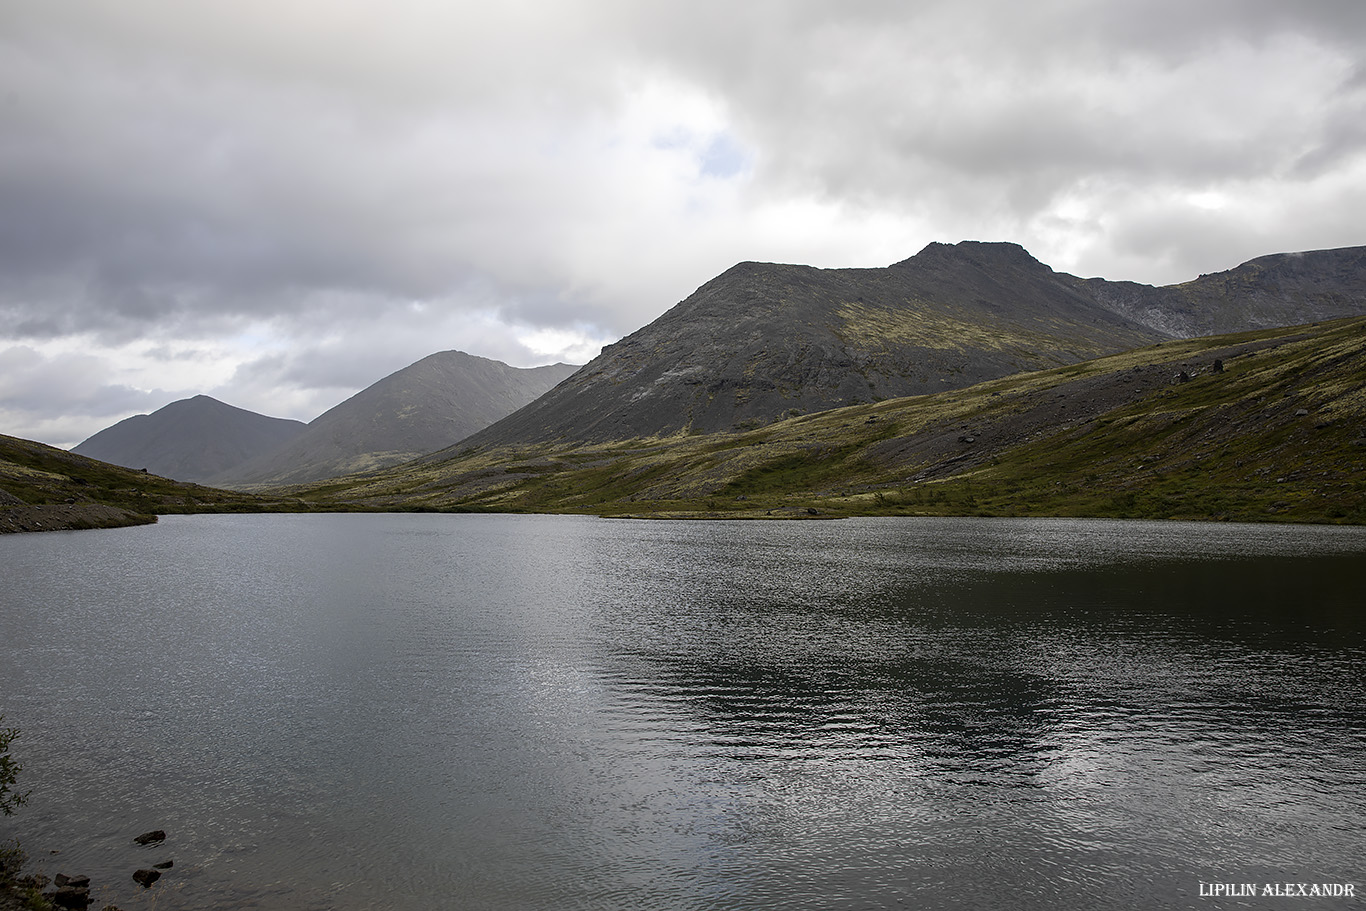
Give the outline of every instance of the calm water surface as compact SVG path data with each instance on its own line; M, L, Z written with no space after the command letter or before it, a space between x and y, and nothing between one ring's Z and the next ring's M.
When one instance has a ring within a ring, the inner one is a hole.
M1347 907L1359 902L1201 897L1201 882L1366 882L1366 529L1023 520L881 520L675 523L530 516L171 516L148 528L0 537L0 712L24 733L13 745L32 799L15 817L0 820L0 838L19 836L42 870L92 875L98 900L133 909L705 909ZM176 866L148 893L131 883L131 870L170 858ZM131 837L154 827L170 833L162 847L135 848Z

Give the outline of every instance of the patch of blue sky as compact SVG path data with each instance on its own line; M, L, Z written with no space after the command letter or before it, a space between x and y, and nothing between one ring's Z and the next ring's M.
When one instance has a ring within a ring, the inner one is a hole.
M753 164L754 155L728 132L722 132L715 135L701 155L699 166L700 173L704 176L727 179L749 172Z
M699 176L726 179L747 173L752 167L755 155L728 132L704 133L679 127L664 133L659 134L652 138L652 145L658 149L690 151L696 158Z

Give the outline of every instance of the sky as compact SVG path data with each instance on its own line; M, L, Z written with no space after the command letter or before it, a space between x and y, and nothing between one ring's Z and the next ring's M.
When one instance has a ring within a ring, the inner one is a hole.
M932 241L1013 240L1058 271L1155 284L1180 282L1269 253L1366 244L1366 3L1265 0L951 0L544 0L268 0L4 0L0 5L0 432L68 447L116 421L200 393L268 415L308 420L384 376L436 351L457 349L521 367L588 360L740 260L874 268L907 258Z

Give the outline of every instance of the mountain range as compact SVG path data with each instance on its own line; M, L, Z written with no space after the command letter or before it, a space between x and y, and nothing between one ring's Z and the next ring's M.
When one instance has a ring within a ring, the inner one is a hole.
M528 403L576 370L574 365L560 364L524 369L457 351L443 351L429 356L382 379L306 424L257 414L201 395L171 403L151 414L133 416L93 435L71 451L120 466L140 468L167 478L230 487L298 483L397 464L450 445Z
M447 449L364 479L291 493L329 508L586 512L606 515L725 516L900 514L1086 515L1366 522L1366 318L1366 248L1261 257L1235 269L1164 289L1057 274L1012 244L931 245L915 257L882 270L816 270L809 267L743 263L710 282L658 320L619 342L536 402ZM1210 326L1233 326L1234 334L1197 335Z
M501 362L452 350L433 354L382 379L312 420L304 431L277 448L240 463L214 476L211 483L230 487L291 484L384 468L447 447L526 405L573 373L579 367L561 363L533 368L515 368Z
M596 442L750 429L787 417L889 398L963 388L992 378L1068 364L1169 339L1278 326L1366 312L1366 247L1261 257L1228 271L1165 288L1057 273L1016 244L967 241L953 245L932 243L911 258L881 269L820 269L808 266L743 262L715 278L653 322L610 346L564 383L526 407L463 441L460 448L554 441Z
M809 266L741 263L705 284L655 321L610 346L584 368L541 368L544 394L524 393L529 404L466 435L438 438L457 418L430 405L430 390L494 362L446 351L389 377L320 418L276 449L214 476L226 484L280 483L374 469L371 474L288 489L286 501L300 508L580 511L616 514L764 514L798 508L849 514L903 510L940 512L986 503L991 514L1223 515L1364 522L1366 407L1360 404L1366 346L1366 316L1366 247L1270 255L1178 285L1158 287L1057 273L1013 243L932 244L907 260L879 269L817 269ZM1179 492L1160 502L1124 478ZM993 500L974 492L981 481L997 484ZM1101 500L1082 492L1093 481L1102 487Z
M1093 297L1099 305L1177 338L1191 338L1256 329L1282 327L1363 313L1366 299L1366 246L1276 254L1256 258L1227 271L1202 275L1193 281L1162 287L1094 278L1082 280L1069 277L1072 284Z

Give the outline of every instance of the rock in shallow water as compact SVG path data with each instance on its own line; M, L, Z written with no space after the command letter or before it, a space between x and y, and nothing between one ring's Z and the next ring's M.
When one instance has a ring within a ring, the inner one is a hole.
M86 909L93 901L89 894L88 879L80 878L85 879L86 885L74 885L70 884L60 885L53 891L49 892L44 895L52 904L62 908L75 909Z
M161 871L154 869L139 869L133 873L133 879L141 885L148 888L162 876Z

